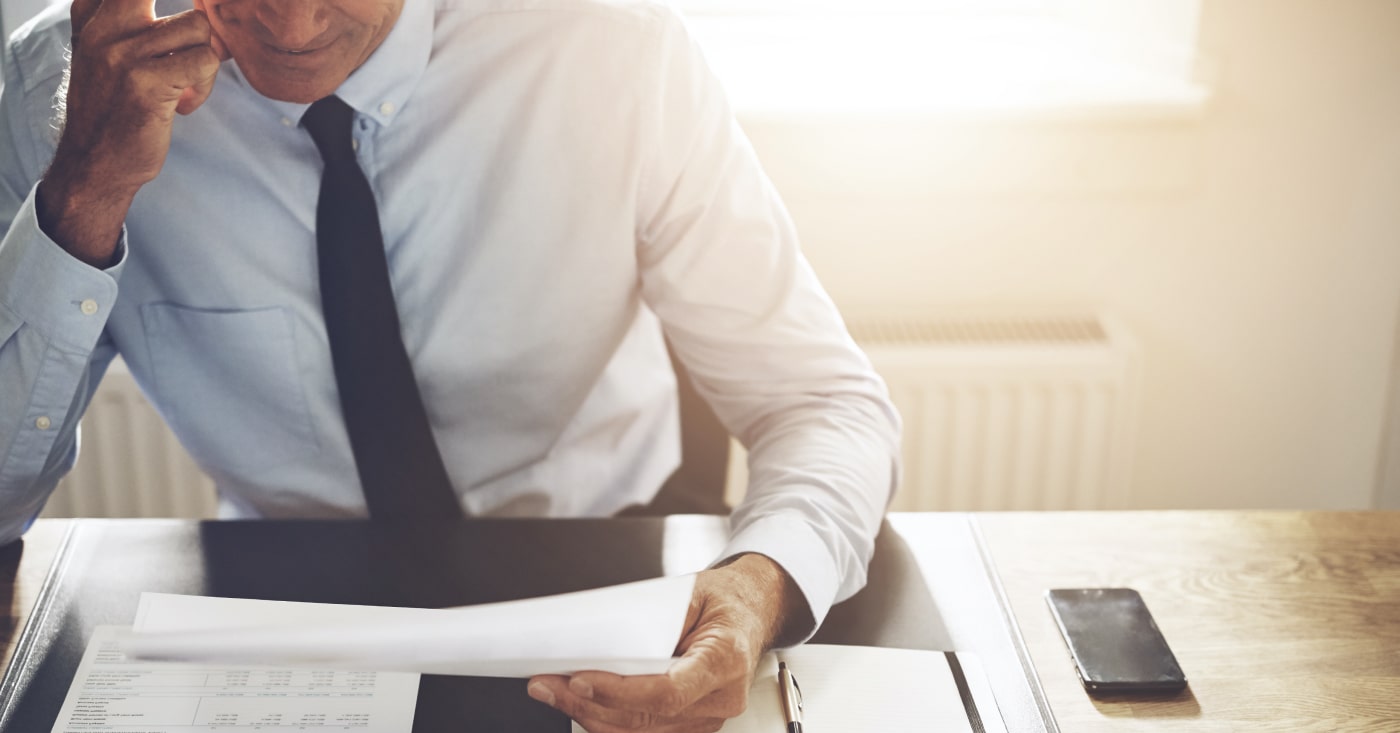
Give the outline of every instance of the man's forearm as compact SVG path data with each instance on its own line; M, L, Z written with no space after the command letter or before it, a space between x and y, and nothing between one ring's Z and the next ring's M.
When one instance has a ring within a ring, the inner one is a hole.
M138 189L158 176L171 144L173 125L177 114L189 114L199 107L210 94L221 61L212 44L212 32L206 14L196 9L157 19L150 3L104 3L100 0L84 0L71 8L72 39L66 89L62 91L62 130L53 160L39 187L37 212L41 229L65 250L90 265L101 268L112 262L125 216Z
M104 190L82 181L81 172L56 160L48 174L38 185L35 203L39 226L54 242L79 260L95 268L104 269L114 261L127 212L134 198L135 191Z
M795 410L767 421L761 436L750 442L748 492L730 519L734 531L726 552L757 552L773 558L794 578L809 605L815 624L823 619L832 604L848 598L864 585L867 568L895 477L899 434L896 417L886 415L884 401L870 397L825 398L828 403L816 409ZM810 626L799 633L809 634L815 629Z

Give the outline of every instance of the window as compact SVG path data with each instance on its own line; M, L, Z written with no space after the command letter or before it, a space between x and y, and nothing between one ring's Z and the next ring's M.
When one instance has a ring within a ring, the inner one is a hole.
M936 113L983 114L1142 110L1200 106L1206 93L1193 79L1199 0L675 0L743 115Z
M1200 0L671 0L685 13L741 115L999 114L1163 111L1199 108L1207 93L1193 78ZM54 0L0 0L0 29L7 35Z

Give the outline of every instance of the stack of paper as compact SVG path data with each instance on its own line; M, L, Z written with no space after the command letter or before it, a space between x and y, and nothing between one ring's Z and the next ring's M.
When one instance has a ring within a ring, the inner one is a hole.
M533 599L442 610L298 603L153 594L143 594L132 636L123 641L124 650L134 658L231 664L262 664L481 676L519 677L593 669L625 674L659 673L666 669L682 633L694 586L694 574Z

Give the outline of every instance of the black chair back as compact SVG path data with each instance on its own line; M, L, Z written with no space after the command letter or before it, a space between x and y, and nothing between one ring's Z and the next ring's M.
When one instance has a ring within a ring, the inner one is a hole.
M730 509L724 497L730 449L730 436L708 404L697 392L687 371L668 343L668 354L677 377L681 431L682 462L649 505L629 507L621 512L620 516L660 516L670 514L728 514Z

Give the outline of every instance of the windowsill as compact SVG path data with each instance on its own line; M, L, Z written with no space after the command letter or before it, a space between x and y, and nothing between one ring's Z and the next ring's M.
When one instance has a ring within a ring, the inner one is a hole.
M935 17L838 15L794 18L701 16L688 21L716 73L724 81L737 115L746 121L805 122L890 120L983 121L1188 121L1200 118L1210 99L1209 89L1188 78L1189 54L1170 49L1147 50L1043 19L966 20Z

